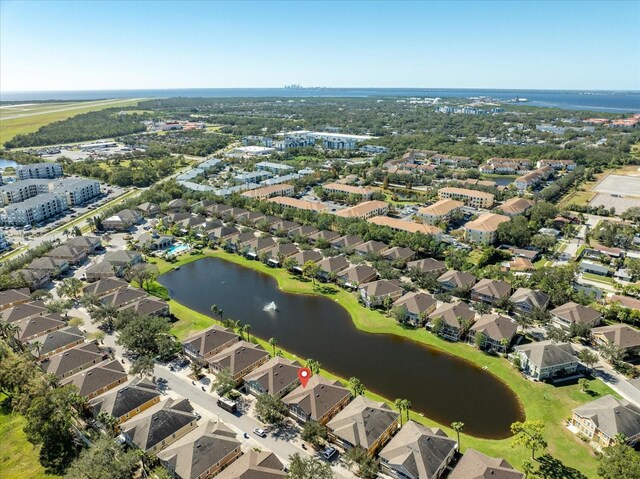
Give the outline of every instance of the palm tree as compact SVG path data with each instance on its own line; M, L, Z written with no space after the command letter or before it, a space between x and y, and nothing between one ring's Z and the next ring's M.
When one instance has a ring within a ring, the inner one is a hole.
M525 479L529 478L529 474L533 473L534 468L533 464L530 459L529 461L528 459L522 462L522 470L525 474Z
M119 419L110 414L104 411L103 411L98 414L97 419L99 421L110 431L114 437L116 433L118 428Z
M243 324L241 320L237 320L233 321L233 328L241 337L242 340L243 338L243 333L242 328Z
M403 421L402 414L404 407L404 400L399 398L394 401L394 406L400 413L400 424L402 427Z
M354 397L355 396L363 395L365 391L365 387L359 379L355 377L351 377L348 382L350 388Z
M412 408L412 404L409 400L405 399L403 401L403 409L405 410L406 416L406 420L409 421L409 412Z
M29 348L32 352L35 351L36 353L36 357L39 358L43 343L37 340L29 344Z
M307 367L315 374L319 374L321 367L321 363L316 360L312 359L308 359L306 362Z
M277 343L277 339L274 337L273 337L268 340L269 345L272 347L273 353L273 358L276 355L275 350Z
M221 308L218 305L214 304L209 308L214 315L219 317L222 318L223 312Z
M250 335L251 325L247 324L245 324L242 328L242 332L245 333L246 333L247 339L248 342L250 339Z
M460 433L463 429L465 424L462 422L456 421L451 424L452 429L457 432L458 452L460 449Z

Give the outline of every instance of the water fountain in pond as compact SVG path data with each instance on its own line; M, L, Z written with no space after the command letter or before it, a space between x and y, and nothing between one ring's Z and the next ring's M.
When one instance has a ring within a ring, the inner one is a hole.
M277 307L274 301L273 301L269 303L262 309L265 311L277 311Z

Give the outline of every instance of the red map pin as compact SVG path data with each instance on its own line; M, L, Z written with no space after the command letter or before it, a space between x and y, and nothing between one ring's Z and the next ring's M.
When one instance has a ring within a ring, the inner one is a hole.
M298 377L303 387L306 387L307 384L312 375L312 371L308 368L306 367L302 367L298 369Z

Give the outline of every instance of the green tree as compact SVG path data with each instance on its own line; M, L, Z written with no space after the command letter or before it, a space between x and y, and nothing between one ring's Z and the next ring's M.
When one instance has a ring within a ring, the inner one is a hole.
M459 451L461 446L460 439L460 434L464 428L465 425L464 422L456 421L451 424L452 429L457 433L457 448Z
M155 367L155 362L150 356L143 355L134 359L130 368L129 371L130 374L135 375L142 377L149 377L153 376Z
M134 450L124 451L121 446L108 437L102 437L94 441L91 447L83 450L78 458L74 460L65 475L65 479L101 479L105 478L116 479L128 479L135 476L141 465L138 453Z
M599 463L598 468L598 473L601 479L636 479L640 477L640 455L631 447L618 441L615 444L604 449L602 453L598 458Z
M313 374L318 374L320 373L321 365L317 360L311 359L307 359L306 364L307 367L311 370Z
M236 381L228 368L226 368L217 372L215 378L212 382L211 387L211 391L215 392L221 396L224 396L232 390L236 385Z
M199 380L202 376L202 372L203 368L199 361L195 360L191 363L190 367L192 374L196 380Z
M365 389L365 387L359 379L355 377L351 377L348 382L348 385L351 391L353 396L355 396L364 395Z
M431 323L431 332L437 335L440 335L444 328L444 320L440 317L436 317Z
M268 393L258 396L256 401L255 408L257 415L265 422L269 424L278 425L283 423L288 411L287 406L278 398Z
M533 473L534 471L534 466L531 460L524 460L522 464L522 471L525 475L525 479L528 479L529 475Z
M487 338L486 334L483 332L479 332L475 334L474 339L474 343L478 349L482 349L485 345Z
M66 297L70 299L75 300L79 297L83 287L83 283L79 279L71 277L73 278L65 278L62 282L57 289L58 295L61 297Z
M119 422L118 418L117 418L110 414L102 410L98 415L96 419L103 424L112 437L115 437L118 429Z
M585 378L580 378L582 379L579 379L578 383L582 392L587 392L589 389L589 380Z
M315 279L321 270L319 265L314 262L310 260L305 263L302 268L302 275L306 278L311 279L313 284L315 284Z
M78 388L66 386L61 388L49 389L42 395L33 400L25 415L26 423L24 428L27 438L32 444L40 446L40 462L47 468L58 473L64 471L73 457L73 437L71 431L71 427L77 414L75 396Z
M599 361L598 355L594 352L585 348L580 350L578 354L578 359L586 365L589 369L593 369L593 366Z
M400 424L402 427L403 422L403 418L402 413L404 410L405 400L403 399L399 398L394 401L394 406L398 411L400 414Z
M310 442L316 449L320 448L324 442L328 437L327 427L313 420L308 420L304 425L302 430L301 437L304 441Z
M118 316L118 309L114 306L110 304L106 303L102 304L96 308L90 313L92 321L102 327L108 331L112 331L115 325L115 321Z
M117 344L121 345L131 354L135 357L140 356L147 356L156 359L168 359L174 356L179 349L180 345L176 342L175 338L170 332L170 324L168 318L157 316L146 316L132 315L120 329Z
M406 421L409 421L409 412L412 408L412 402L407 399L403 399L402 402L402 408L405 412L406 416Z
M547 448L547 443L543 436L544 428L544 422L540 420L527 420L523 422L514 422L511 426L511 431L515 436L512 443L512 447L521 446L531 450L531 458L535 460L535 455L536 451L543 450Z
M407 307L405 305L402 305L394 307L391 310L391 316L399 323L403 323L407 320L408 311Z
M289 457L289 470L286 476L291 479L334 479L334 475L329 464L325 463L314 457L302 457L298 452Z
M346 464L349 469L352 469L354 465L358 465L358 475L363 478L368 479L373 479L377 477L378 471L378 466L374 459L368 455L366 450L362 446L358 445L347 450L343 456Z
M276 355L276 349L275 349L278 342L277 339L278 338L272 337L268 340L268 344L272 347L272 357L275 357Z

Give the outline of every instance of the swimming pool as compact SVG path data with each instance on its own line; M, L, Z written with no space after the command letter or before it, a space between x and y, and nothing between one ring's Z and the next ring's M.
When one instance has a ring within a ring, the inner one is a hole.
M191 248L188 245L184 244L177 244L172 246L166 250L166 255L169 256L173 256L187 251Z

